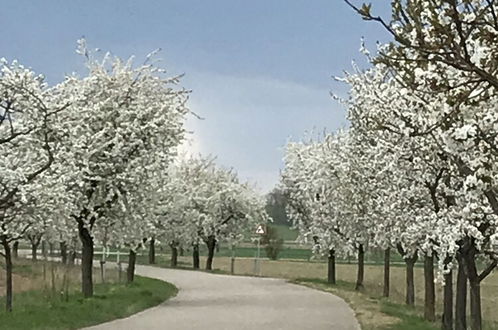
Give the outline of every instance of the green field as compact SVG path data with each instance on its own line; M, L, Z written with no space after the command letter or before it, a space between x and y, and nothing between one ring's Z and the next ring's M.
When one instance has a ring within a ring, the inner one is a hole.
M298 235L298 231L290 228L289 226L283 225L269 225L272 227L276 228L279 238L285 239L283 240L286 241L294 241L296 240Z
M310 247L302 246L296 244L292 245L284 245L277 259L292 259L312 261L325 261L327 260L326 256L314 255L313 254ZM250 242L244 242L238 246L234 247L232 251L229 247L222 244L215 253L215 257L228 257L233 255L239 258L254 258L257 254L257 244ZM377 250L372 250L365 253L365 262L368 264L375 264L382 265L384 261L383 251ZM405 266L402 257L397 253L393 251L391 254L391 262L395 265ZM156 247L156 254L160 255L163 254L170 255L172 251L167 247ZM337 256L336 261L339 263L354 263L356 262L354 257L344 258ZM201 256L207 256L208 252L205 244L200 244L199 251ZM267 258L264 246L260 246L260 256L263 258ZM192 253L190 249L183 249L183 256L188 256ZM147 255L147 250L140 250L137 254ZM127 255L128 251L122 250L123 255ZM96 255L100 255L100 251L97 249L95 253ZM417 265L422 265L422 261L420 259ZM115 261L115 255L110 258Z
M299 248L283 247L283 248L279 255L279 259L300 259L309 260L312 255L311 251L308 249ZM254 258L257 254L257 247L236 247L233 252L236 257L249 258ZM232 252L229 248L221 247L218 252L216 252L215 256L231 256ZM263 246L260 249L260 256L263 258L267 258L266 252ZM201 247L200 254L207 257L207 249Z

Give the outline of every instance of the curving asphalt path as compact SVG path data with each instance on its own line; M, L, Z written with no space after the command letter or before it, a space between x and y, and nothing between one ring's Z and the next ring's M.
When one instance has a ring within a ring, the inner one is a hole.
M158 306L136 314L130 317L98 325L87 329L100 330L135 330L146 329L195 330L199 329L206 330L278 330L326 330L358 330L360 327L350 307L341 299L331 294L288 283L284 280L276 279L221 275L192 271L165 269L148 266L137 266L137 274L170 282L180 288L177 296Z

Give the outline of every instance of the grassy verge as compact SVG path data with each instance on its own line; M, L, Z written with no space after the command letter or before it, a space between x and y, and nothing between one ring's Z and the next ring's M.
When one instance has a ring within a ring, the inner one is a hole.
M161 303L177 293L177 289L171 284L158 280L135 276L135 282L129 285L123 284L96 284L95 289L95 294L93 298L85 299L78 293L70 293L67 297L59 296L45 290L33 290L19 293L15 295L15 308L11 314L0 310L0 329L76 329L97 324L119 318L125 317Z
M344 299L351 307L355 312L356 316L360 323L363 330L434 330L439 329L436 325L426 321L420 316L420 310L403 305L393 303L383 299L375 298L354 290L354 284L349 282L338 281L336 285L329 285L326 281L318 279L301 278L291 281L294 283L304 285L313 288L332 293Z

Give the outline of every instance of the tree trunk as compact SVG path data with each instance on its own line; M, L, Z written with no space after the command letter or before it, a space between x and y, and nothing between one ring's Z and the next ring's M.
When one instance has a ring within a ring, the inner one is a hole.
M44 255L44 259L46 259L47 253L46 241L45 240L41 241L41 239L42 238L38 239L38 243L36 243L37 247L40 242L41 242L41 249L42 251L41 250L43 257Z
M105 283L105 260L100 260L100 271L101 279L101 283Z
M214 236L212 235L210 236L209 236L206 242L208 249L208 256L206 262L206 270L212 270L212 266L214 255L215 250L216 246L216 240Z
M50 262L51 280L51 285L52 295L55 296L56 292L55 275L55 262L53 261Z
M363 289L364 273L364 248L362 244L360 244L358 250L358 260L357 279L355 289L356 291Z
M6 303L6 312L12 312L13 289L12 271L13 269L11 251L10 245L6 240L6 238L2 238L2 243L4 250L5 267L6 273L6 297L5 295Z
M67 262L67 246L66 242L60 242L60 246L61 262L64 264L68 263Z
M54 245L51 241L49 244L49 256L52 257L54 256Z
M68 275L69 267L67 263L64 266L64 270L62 283L62 287L65 301L68 302L69 298L69 286Z
M136 259L136 252L130 249L129 253L129 257L127 271L127 283L132 283L134 280L135 269Z
M178 263L178 248L176 243L172 243L171 245L170 243L171 253L171 257L170 266L173 267L177 267Z
M482 330L481 298L480 293L480 281L475 262L475 255L474 248L470 248L473 249L463 257L465 258L466 273L470 286L470 314L471 318L470 327L471 330Z
M330 249L329 251L328 262L328 283L331 284L336 284L336 278L335 259L335 251L334 249Z
M412 306L416 305L415 304L415 297L414 276L414 266L417 260L417 255L414 256L409 258L405 258L406 268L406 304Z
M194 244L193 247L193 268L195 269L199 269L200 267L199 249L199 245L198 244Z
M435 294L434 271L434 257L426 254L424 258L424 276L425 284L424 289L425 293L424 308L424 318L429 321L433 322L436 320L435 311Z
M77 255L76 251L70 251L68 258L68 264L70 265L74 265L75 263L76 255Z
M482 328L481 304L480 287L479 281L470 281L470 304L471 326L471 330L481 330Z
M37 260L37 251L39 243L34 243L32 242L31 246L31 250L32 260L35 261Z
M44 288L45 288L46 282L46 277L47 279L46 273L46 269L47 261L45 257L44 260L42 267L42 271L43 277Z
M385 297L389 297L390 291L390 248L386 248L384 252L384 277L383 296Z
M88 230L84 225L83 221L78 221L78 227L79 235L82 245L82 257L81 261L82 281L82 292L85 298L93 296L93 278L92 278L94 250L93 239Z
M149 245L149 256L148 254L149 260L149 264L154 264L156 263L155 256L155 239L153 238L151 238Z
M465 268L463 259L459 254L457 255L458 267L456 293L455 318L455 330L467 330L467 322L466 318L467 308L467 276L465 272Z
M13 258L17 259L19 257L18 253L19 241L17 241L13 243L13 254L12 252Z
M443 290L444 290L443 295L443 306L442 329L445 330L453 330L453 275L451 269L450 272L444 275L445 282Z

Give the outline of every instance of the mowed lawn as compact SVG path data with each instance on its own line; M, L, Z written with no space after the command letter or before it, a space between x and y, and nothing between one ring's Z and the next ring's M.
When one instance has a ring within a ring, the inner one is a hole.
M294 260L281 260L273 261L266 259L261 259L261 275L267 277L284 278L292 280L306 278L327 279L327 264L323 262L313 262ZM498 273L496 271L482 282L482 295L483 319L488 322L498 322ZM383 267L379 265L365 265L365 295L379 298L382 294L383 274ZM405 271L404 266L391 266L391 301L395 303L404 304L405 298ZM356 266L353 260L351 264L336 264L338 281L352 282L356 281ZM254 258L235 258L235 274L242 275L254 275ZM420 266L415 268L416 302L417 306L423 306L424 291L423 270ZM224 272L230 272L230 258L216 255L214 259L214 268ZM192 266L192 260L190 256L179 257L179 266L187 268ZM438 307L442 307L442 286L437 284L437 301ZM169 256L164 255L157 258L158 264L169 265ZM205 257L201 256L201 268L205 263Z

